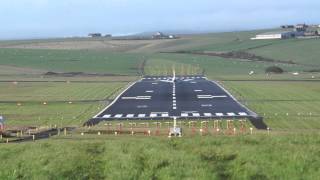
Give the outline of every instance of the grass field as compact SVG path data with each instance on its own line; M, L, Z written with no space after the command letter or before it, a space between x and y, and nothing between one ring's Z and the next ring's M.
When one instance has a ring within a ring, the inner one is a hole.
M293 177L299 179L318 179L320 163L319 154L320 143L319 134L292 134L290 135L269 135L240 136L230 137L226 136L206 137L197 136L192 138L175 139L169 140L165 138L153 137L134 137L126 136L120 137L92 136L78 137L74 136L66 137L59 137L34 143L1 145L0 158L0 164L3 168L0 172L0 179L289 179Z
M223 82L233 94L237 95L239 99L243 100L245 104L260 115L264 117L267 124L274 129L300 130L305 129L320 129L320 84L317 82L296 82L292 81L288 82L264 82L255 81L251 82Z
M75 50L39 50L31 49L33 50L25 49L0 49L0 58L1 56L0 65L8 65L20 67L24 67L45 70L45 71L66 72L73 72L96 73L106 74L125 75L139 75L141 69L139 69L145 58L144 55L136 54L122 54L108 53L101 51Z
M0 42L0 97L0 114L7 119L6 123L9 127L40 126L58 125L60 127L70 126L77 127L78 131L83 130L82 124L106 106L128 83L136 80L142 75L171 75L173 65L178 75L205 73L211 80L217 80L242 102L263 117L272 130L270 135L263 131L257 131L252 135L234 135L188 136L178 139L169 139L165 136L154 137L121 135L117 137L110 135L89 135L81 136L75 132L67 136L55 136L49 139L34 142L17 144L0 144L0 179L318 179L320 170L320 141L319 137L320 121L320 74L303 72L304 70L319 69L318 52L319 39L311 40L252 41L248 39L256 34L269 30L256 31L221 33L183 36L181 39L169 41L130 41L112 42L108 40L90 42L86 39L61 39ZM206 51L219 52L244 51L268 58L285 61L292 60L300 65L248 61L241 59L229 59L211 56L167 53L166 52L183 51ZM285 70L284 74L265 74L265 68L276 64ZM62 72L82 72L84 74L70 77L62 75L44 76L47 71ZM111 45L120 45L113 50L108 49ZM95 128L106 128L102 122ZM254 71L254 75L249 75L249 71ZM292 75L297 71L300 75Z

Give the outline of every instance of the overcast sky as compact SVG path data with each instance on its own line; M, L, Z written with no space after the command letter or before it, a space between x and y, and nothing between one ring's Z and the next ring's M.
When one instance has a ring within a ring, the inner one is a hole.
M96 32L118 34L125 34L163 30L211 31L230 31L251 29L277 27L281 24L302 23L320 23L320 0L222 0L164 0L160 1L154 0L0 0L0 39L32 38L47 37L83 36L91 32Z

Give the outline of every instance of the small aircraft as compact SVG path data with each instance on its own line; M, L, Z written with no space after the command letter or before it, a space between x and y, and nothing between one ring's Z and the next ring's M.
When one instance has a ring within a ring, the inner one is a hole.
M175 68L174 67L172 68L173 76L172 78L169 78L165 80L160 80L161 82L176 83L179 81L177 80L181 80L176 78ZM190 79L186 78L186 79L180 81L190 81L194 79Z

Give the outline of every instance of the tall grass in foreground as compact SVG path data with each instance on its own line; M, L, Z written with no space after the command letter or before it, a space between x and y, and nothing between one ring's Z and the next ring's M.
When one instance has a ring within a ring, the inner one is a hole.
M160 137L137 137L121 136L117 137L88 135L80 137L76 137L79 141L74 141L71 137L64 139L56 138L35 143L17 144L2 144L0 154L0 179L317 179L320 174L320 134L274 135L269 135L200 137L171 139Z

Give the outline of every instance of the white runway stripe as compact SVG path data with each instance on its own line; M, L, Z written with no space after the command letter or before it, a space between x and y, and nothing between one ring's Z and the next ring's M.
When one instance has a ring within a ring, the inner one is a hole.
M229 116L235 116L236 114L231 112L226 114Z
M139 118L143 118L147 115L143 114L139 114L138 116Z
M109 114L107 114L102 117L104 118L110 118L112 116Z
M241 116L247 116L248 114L244 112L239 112L238 114Z
M150 117L154 118L152 117L157 117L158 115L154 113L152 113L151 112Z
M209 117L213 116L212 115L212 113L204 113L204 116Z
M197 95L197 98L200 99L206 99L221 98L225 98L228 96L224 95L217 96L209 95Z
M224 116L224 114L222 113L215 113L216 116Z
M189 116L188 113L181 113L181 117L188 117Z
M198 113L193 113L191 114L195 117L199 117L201 115Z
M129 118L133 118L134 116L134 114L127 114L127 116L125 117Z
M113 117L118 118L120 118L124 115L122 114L117 114Z
M169 117L169 114L165 113L160 115L163 117Z

